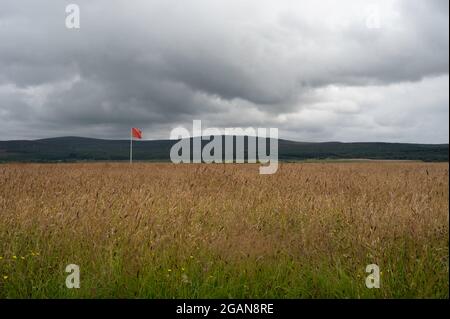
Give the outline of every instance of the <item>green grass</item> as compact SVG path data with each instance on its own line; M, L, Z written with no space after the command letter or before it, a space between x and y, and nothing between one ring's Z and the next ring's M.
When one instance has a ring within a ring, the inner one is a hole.
M136 257L130 264L129 253L121 248L109 251L105 250L99 255L89 254L91 250L84 244L75 243L71 246L61 246L59 256L55 258L55 250L48 256L44 250L39 255L21 254L15 259L6 255L0 262L0 274L9 276L7 280L0 279L0 298L205 298L429 298L448 298L448 285L446 268L442 259L437 259L432 248L420 259L414 259L411 249L406 249L402 255L397 251L385 252L384 260L379 264L381 271L381 289L368 289L365 285L365 265L374 262L374 258L364 258L357 260L352 258L338 257L307 262L291 257L281 255L269 258L260 258L244 257L230 262L202 247L193 252L174 249L152 252ZM65 285L66 276L65 267L72 262L81 264L81 289L68 289Z

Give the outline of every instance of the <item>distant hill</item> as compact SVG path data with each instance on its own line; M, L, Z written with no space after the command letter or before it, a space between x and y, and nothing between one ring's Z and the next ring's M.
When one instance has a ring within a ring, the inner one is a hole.
M449 144L416 144L394 143L344 143L336 142L314 143L298 142L279 139L279 160L290 161L317 159L356 159L397 160L448 161L449 153ZM75 137L61 137L48 139L32 140L0 141L0 162L9 162L13 161L24 162L41 162L97 160L101 161L110 160L127 160L129 156L129 140L109 140ZM173 144L177 142L173 140L155 140L153 141L137 141L133 143L134 155L134 160L169 161L170 150ZM209 141L202 141L203 145Z

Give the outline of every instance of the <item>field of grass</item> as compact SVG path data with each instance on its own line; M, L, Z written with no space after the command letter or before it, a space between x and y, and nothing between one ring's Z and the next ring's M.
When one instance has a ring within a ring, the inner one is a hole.
M57 164L0 164L0 298L270 298L449 298L449 274L448 163L434 164L417 163L369 162L365 163L305 163L281 164L275 175L258 175L258 165L188 164L184 165L141 163L131 165L123 163ZM365 266L373 263L379 265L381 273L381 289L368 289L365 285ZM81 288L68 290L65 285L67 264L78 264L81 271Z

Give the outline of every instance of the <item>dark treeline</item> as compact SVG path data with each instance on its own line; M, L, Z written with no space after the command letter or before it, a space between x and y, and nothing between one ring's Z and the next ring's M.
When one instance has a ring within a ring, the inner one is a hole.
M337 142L309 143L291 141L279 139L279 161L290 161L322 159L364 159L387 160L417 160L431 162L448 162L449 149L447 144L415 144L393 143L341 143ZM74 137L57 138L29 141L6 141L0 142L0 162L7 162L16 161L20 162L89 161L105 161L109 160L120 161L129 159L129 140L108 140ZM133 156L135 160L162 161L170 161L170 150L177 141L171 140L157 140L153 141L134 141L133 146ZM245 138L244 147L245 160L248 158L248 138ZM225 144L223 135L222 138L223 157ZM209 140L202 140L202 147L207 144ZM236 137L233 137L233 144L236 146ZM266 144L268 155L269 140ZM192 138L191 140L191 160L192 158ZM236 155L236 147L234 151Z

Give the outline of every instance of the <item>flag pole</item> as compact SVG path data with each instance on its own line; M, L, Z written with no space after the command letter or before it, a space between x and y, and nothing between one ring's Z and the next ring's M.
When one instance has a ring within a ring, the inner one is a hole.
M133 139L132 128L130 130L130 164L132 164L132 148L133 142L132 144Z

